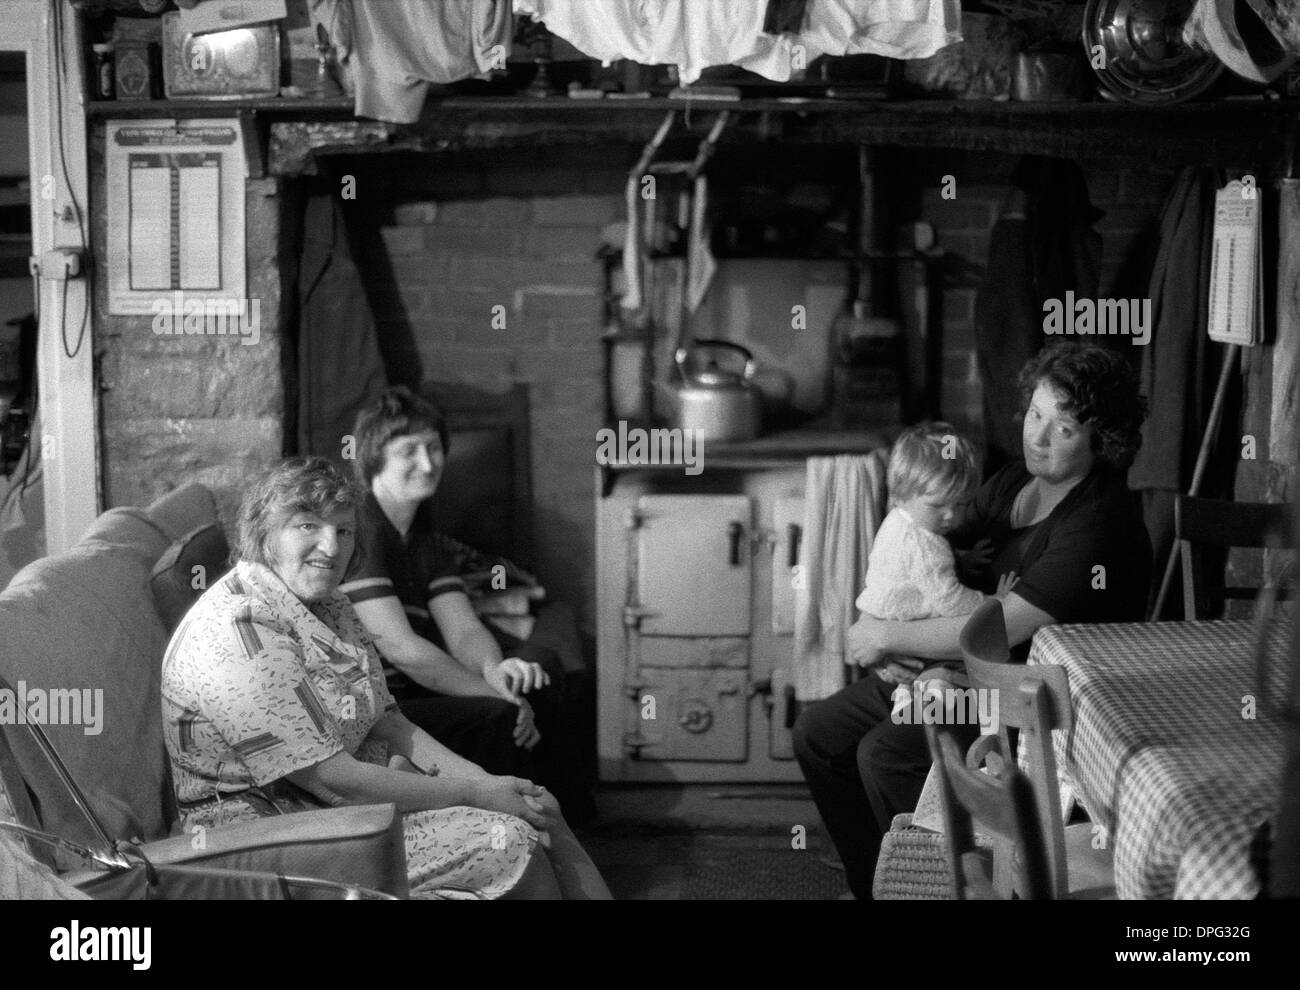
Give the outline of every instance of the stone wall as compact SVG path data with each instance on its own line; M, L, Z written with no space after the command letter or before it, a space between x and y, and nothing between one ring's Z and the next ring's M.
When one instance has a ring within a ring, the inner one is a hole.
M240 498L248 483L283 455L285 395L282 368L281 202L276 179L249 180L246 184L247 296L260 302L260 338L251 346L229 336L169 336L154 334L151 316L107 316L107 222L103 126L94 128L91 141L92 237L99 268L95 276L97 378L101 386L102 476L106 506L141 505L191 480L203 483L216 493L224 523L233 523Z

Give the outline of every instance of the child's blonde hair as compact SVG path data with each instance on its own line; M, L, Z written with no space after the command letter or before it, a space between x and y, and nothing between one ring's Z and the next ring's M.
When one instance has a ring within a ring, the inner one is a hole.
M909 428L900 435L892 447L887 479L891 505L917 496L931 494L950 502L972 495L981 480L974 444L960 435L948 422L935 421L922 423Z

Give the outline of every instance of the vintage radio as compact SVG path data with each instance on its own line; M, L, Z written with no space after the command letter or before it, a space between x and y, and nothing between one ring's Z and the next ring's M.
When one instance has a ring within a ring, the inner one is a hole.
M179 13L171 12L163 16L163 76L167 98L198 97L215 99L279 95L280 41L278 24L257 24L218 32L191 34L182 29Z

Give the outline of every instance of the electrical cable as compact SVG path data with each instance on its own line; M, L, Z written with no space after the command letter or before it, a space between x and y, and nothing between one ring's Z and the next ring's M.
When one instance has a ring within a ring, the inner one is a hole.
M66 310L67 278L64 278L63 304L60 322L61 342L65 355L73 360L80 352L86 333L94 286L94 268L91 247L87 237L83 212L70 179L67 163L64 137L63 94L63 82L66 66L63 49L65 28L61 2L53 0L53 20L52 43L54 47L56 120L53 134L57 143L61 172L78 226L79 246L86 254L86 292L76 344L69 348L67 333Z

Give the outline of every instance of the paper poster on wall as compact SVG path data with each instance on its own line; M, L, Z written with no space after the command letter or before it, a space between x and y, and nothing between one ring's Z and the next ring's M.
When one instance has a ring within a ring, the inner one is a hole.
M120 315L152 315L177 300L244 302L246 293L244 180L245 164L241 131L236 120L223 119L184 121L110 121L107 125L108 259L109 313Z
M1259 344L1262 338L1262 328L1261 217L1259 191L1252 176L1249 182L1234 179L1216 194L1215 206L1209 308L1209 336L1216 341L1247 346Z

